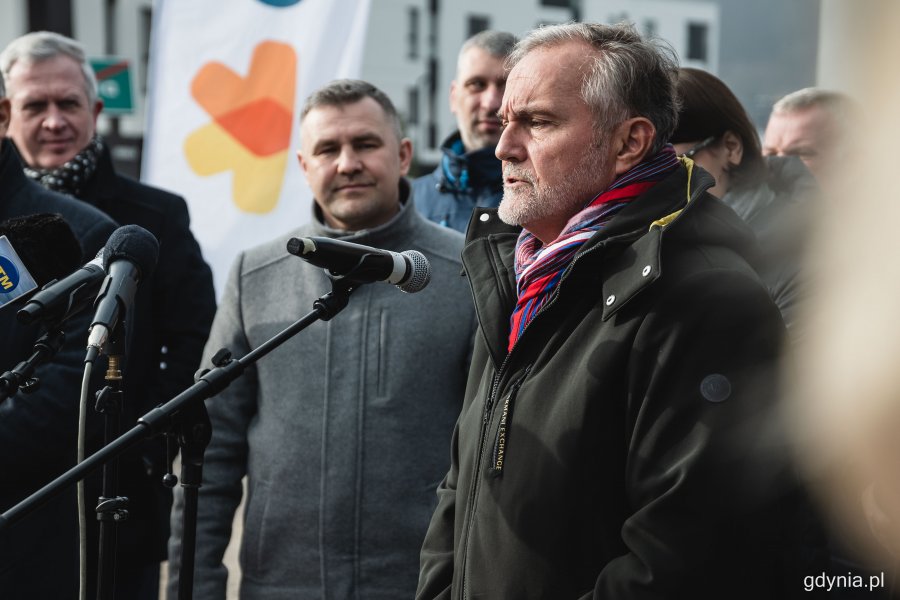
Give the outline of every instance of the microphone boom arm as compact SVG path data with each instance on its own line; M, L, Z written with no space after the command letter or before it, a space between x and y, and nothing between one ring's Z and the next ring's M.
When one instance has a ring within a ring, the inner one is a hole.
M202 374L194 384L167 402L156 407L138 419L136 425L122 435L0 515L0 538L6 528L27 516L50 499L119 455L146 439L173 428L176 422L184 417L189 419L199 414L197 406L226 388L250 366L317 320L328 321L347 306L350 294L358 285L358 281L332 276L332 291L314 301L312 311L239 359L231 359L229 354L213 368ZM184 538L191 543L190 556L183 555L182 564L193 565L193 543L196 527L197 496L202 478L202 449L191 448L189 465L183 465L183 485L185 489ZM193 574L182 571L180 575L179 600L191 600Z

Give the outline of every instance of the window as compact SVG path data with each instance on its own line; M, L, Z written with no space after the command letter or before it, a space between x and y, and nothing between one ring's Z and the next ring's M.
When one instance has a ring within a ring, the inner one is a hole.
M140 89L142 95L146 97L147 89L147 77L150 52L152 17L152 9L149 7L144 7L140 9L140 31L141 35L140 46L141 53L140 60L141 61L138 80Z
M488 16L480 15L469 15L468 20L468 29L467 38L472 36L482 31L488 30L490 27L490 19Z
M708 25L704 23L688 23L688 38L687 59L707 62L708 56Z
M45 30L59 33L71 37L72 33L72 0L65 1L45 0L28 0L28 19L29 31L38 31Z
M420 15L418 7L408 7L408 34L407 41L408 45L407 56L410 59L416 59L419 57L420 33L419 24L420 26Z
M572 0L540 0L540 5L545 6L560 7L569 8Z
M415 125L419 123L419 87L410 87L407 91L407 122L411 125Z

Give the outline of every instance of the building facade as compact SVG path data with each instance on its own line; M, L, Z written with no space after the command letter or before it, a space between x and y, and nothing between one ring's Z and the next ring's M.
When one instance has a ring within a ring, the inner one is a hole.
M415 146L416 169L425 170L438 159L440 142L455 128L455 120L448 107L449 85L455 75L457 50L467 37L484 29L501 29L520 35L537 26L580 20L612 23L622 21L632 21L641 31L661 38L673 47L683 65L701 68L720 75L730 70L722 61L728 41L722 28L730 5L729 0L527 0L514 3L490 0L372 0L362 76L385 90L396 103ZM123 171L139 176L141 145L145 123L145 97L154 0L1 0L4 18L0 20L0 46L27 31L50 29L80 39L92 57L119 58L128 62L133 91L132 111L114 116L103 114L98 129L113 143L115 160ZM766 90L766 81L761 81L753 93L774 96L789 90ZM816 75L814 62L801 77L800 88ZM778 56L760 60L769 69L778 69ZM769 10L764 19L777 19Z

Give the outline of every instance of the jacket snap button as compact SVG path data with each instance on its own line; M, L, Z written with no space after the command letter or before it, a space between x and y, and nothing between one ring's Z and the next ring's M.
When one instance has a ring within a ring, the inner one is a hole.
M646 277L647 276L649 275L651 271L651 267L650 265L646 265L643 269L642 272L642 276Z
M490 216L488 213L482 213L479 218L480 221L485 222L489 220Z
M615 295L610 295L606 300L606 305L608 306L612 305L615 301L616 298Z

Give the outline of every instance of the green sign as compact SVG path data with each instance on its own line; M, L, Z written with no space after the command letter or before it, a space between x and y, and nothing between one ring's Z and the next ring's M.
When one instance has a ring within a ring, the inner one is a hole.
M90 62L97 78L99 98L104 102L104 112L111 114L121 114L132 113L134 109L131 74L131 68L127 60L114 58L93 58Z

